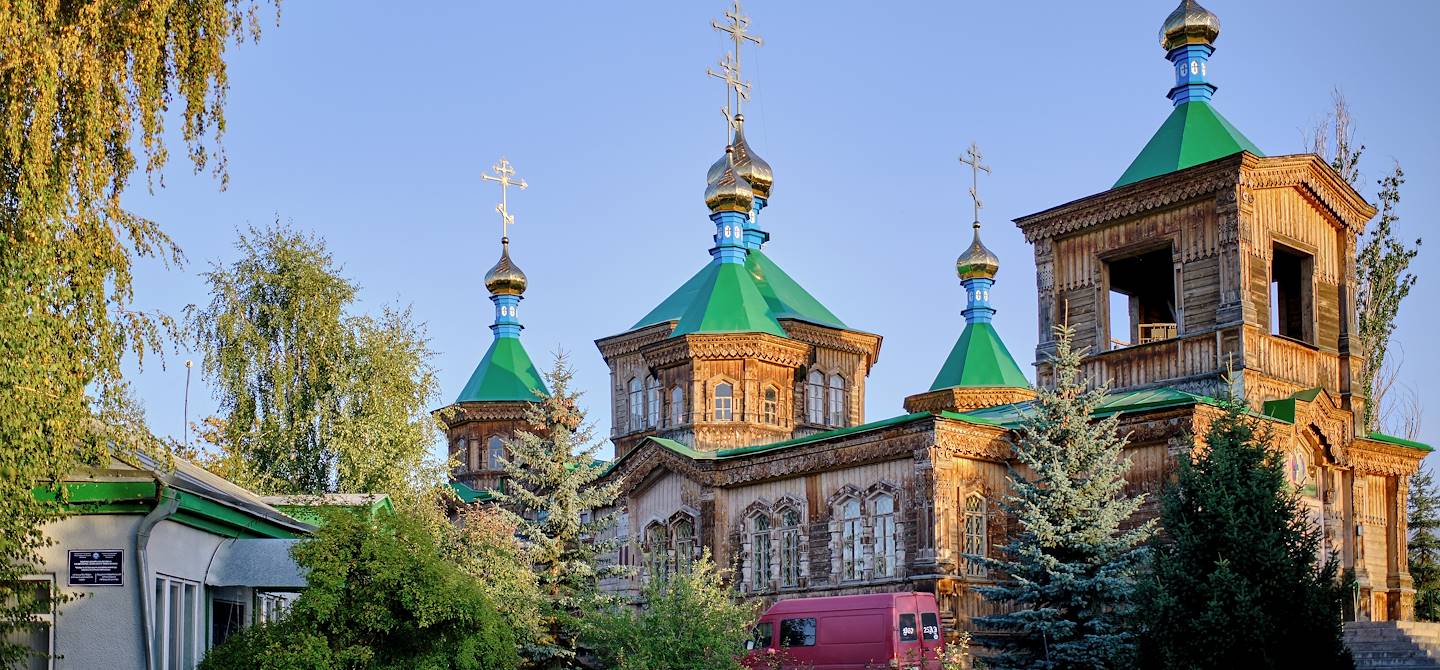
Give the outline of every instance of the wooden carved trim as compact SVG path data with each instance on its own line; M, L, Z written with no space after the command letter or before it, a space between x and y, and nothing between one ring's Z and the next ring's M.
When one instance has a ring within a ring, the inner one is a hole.
M1036 395L1034 389L1011 387L955 387L918 394L907 397L904 402L904 409L909 413L946 411L961 412L982 408L1033 400Z
M667 339L677 323L673 321L666 321L640 329L596 340L595 342L602 356L607 362L616 357L626 354L638 352L642 347Z
M652 368L662 368L689 360L724 360L753 359L793 368L802 366L809 357L810 347L806 344L766 334L753 333L718 334L694 334L653 344L643 350L642 355L647 365Z
M1359 235L1368 220L1376 214L1376 208L1371 205L1320 158L1312 154L1253 158L1246 161L1241 176L1241 185L1254 189L1260 189L1302 186L1327 209L1351 234Z
M456 403L436 411L435 415L450 429L466 423L511 420L526 420L528 408L537 403L521 401L498 402L488 401L486 402L468 402Z
M820 326L806 322L788 319L782 319L782 324L791 338L813 345L868 357L871 366L878 360L878 355L882 341L881 336L865 332L842 330Z
M1349 450L1349 454L1357 472L1376 475L1411 476L1417 472L1426 452L1380 442L1366 438L1354 440Z

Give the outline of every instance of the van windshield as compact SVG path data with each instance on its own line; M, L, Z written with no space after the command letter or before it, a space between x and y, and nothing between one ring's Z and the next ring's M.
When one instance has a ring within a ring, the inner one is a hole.
M746 643L746 649L759 649L768 648L771 644L773 633L773 624L770 622L761 622L752 629L750 638Z

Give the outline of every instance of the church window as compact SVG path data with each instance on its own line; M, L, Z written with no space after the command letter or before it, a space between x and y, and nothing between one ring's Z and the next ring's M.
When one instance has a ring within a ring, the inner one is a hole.
M799 585L800 563L800 519L799 512L793 508L787 508L781 512L781 533L780 578L782 587L794 587Z
M719 421L730 421L734 419L733 386L727 382L723 382L715 385L714 396L714 420Z
M840 511L841 523L840 529L841 555L841 579L852 581L861 579L863 575L862 528L861 507L859 501L852 498L842 503Z
M458 468L461 473L473 469L472 456L467 449L467 441L463 438L457 438L454 443L452 454L458 462Z
M973 493L965 498L962 546L964 553L970 556L988 556L985 499L980 493ZM974 577L984 577L986 571L984 565L976 560L967 558L965 562L966 575Z
M829 378L829 425L838 427L846 425L845 408L845 379L837 374L832 374Z
M682 425L685 421L685 411L684 396L682 388L678 385L671 388L671 426L677 426Z
M632 432L642 430L644 414L642 383L640 377L633 377L629 383L628 403L629 415L628 429Z
M1171 249L1168 245L1162 248L1105 263L1109 285L1108 301L1109 333L1109 348L1114 349L1171 339L1178 336L1174 282L1175 271Z
M658 426L661 411L660 404L660 389L659 380L652 378L647 378L646 391L647 421L647 426L652 427Z
M772 387L768 387L764 390L763 399L763 417L766 424L774 425L778 423L778 393L776 389Z
M504 448L503 441L499 436L491 436L488 441L487 449L488 451L487 457L489 469L495 470L499 470L503 469Z
M807 421L814 424L824 424L824 375L819 371L811 371L808 376L806 397Z
M896 527L894 497L888 494L883 494L873 499L873 513L872 528L874 536L873 547L873 556L874 576L879 577L890 577L896 575Z
M647 528L646 545L647 562L651 579L663 579L667 577L668 557L667 552L668 546L666 530L662 525L656 523Z
M1270 292L1271 334L1308 343L1314 344L1313 313L1313 257L1307 254L1276 243L1273 247Z
M751 578L753 591L762 591L768 588L772 562L771 551L770 519L765 514L758 514L752 518L751 563Z
M681 518L673 523L672 532L675 554L675 568L678 575L687 573L694 554L695 540L693 523L687 518Z

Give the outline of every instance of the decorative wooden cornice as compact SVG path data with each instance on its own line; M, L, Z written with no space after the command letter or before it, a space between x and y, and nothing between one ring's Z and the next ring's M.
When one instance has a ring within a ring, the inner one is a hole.
M536 403L524 401L487 401L483 402L468 402L456 403L435 411L434 415L446 425L447 429L471 422L482 421L523 420L527 418L527 410Z
M1358 234L1376 210L1317 155L1309 154L1263 157L1242 153L1096 194L1014 220L1029 242L1033 243L1118 219L1177 204L1191 199L1240 187L1255 189L1302 186L1319 200L1351 233Z
M904 401L904 408L909 413L946 411L961 412L1000 405L1027 401L1035 398L1036 394L1033 389L1014 387L954 387L907 396Z
M1013 457L1013 453L1009 430L998 426L984 426L957 420L938 417L935 422L935 434L934 447L936 455L941 458L971 458L999 462L1004 462Z
M1349 450L1349 454L1357 472L1378 475L1410 476L1415 474L1427 452L1364 438L1354 440Z
M1145 180L1089 196L1014 220L1028 241L1032 243L1129 216L1169 206L1227 189L1234 189L1239 182L1242 160L1251 154L1242 153L1158 177Z
M644 347L666 339L674 329L676 322L672 321L666 321L632 331L596 340L595 343L602 356L607 362L618 356L637 352Z
M779 321L791 338L815 346L861 355L868 358L867 369L876 363L883 338L879 335L858 331L836 329L791 319L783 319Z
M1239 183L1246 188L1260 189L1302 186L1322 204L1351 234L1358 235L1376 212L1375 206L1370 204L1326 162L1314 154L1303 154L1268 157L1245 155Z
M802 366L808 359L810 346L804 343L763 333L735 333L731 334L691 334L650 344L640 351L647 365L653 368L663 367L687 360L718 360L755 359L793 368Z

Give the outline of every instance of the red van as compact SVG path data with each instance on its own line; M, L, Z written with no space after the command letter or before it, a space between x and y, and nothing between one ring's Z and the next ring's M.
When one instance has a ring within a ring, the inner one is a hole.
M934 594L905 592L783 600L768 609L755 627L747 644L746 667L756 669L776 667L822 670L865 670L874 668L937 669L943 641L937 604Z

